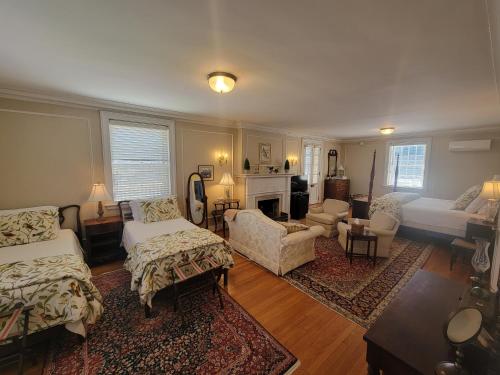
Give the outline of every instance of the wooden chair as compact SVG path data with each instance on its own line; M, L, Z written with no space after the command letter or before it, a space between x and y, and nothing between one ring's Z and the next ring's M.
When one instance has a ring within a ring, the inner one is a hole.
M15 306L16 309L0 314L0 319L4 319L7 318L5 325L0 332L0 343L4 343L9 345L13 345L15 352L13 353L8 352L5 356L0 357L0 366L4 366L18 361L18 374L23 374L23 369L25 356L27 353L27 339L28 333L30 312L33 308L33 306L24 306L20 303ZM23 322L22 331L15 330L18 328L18 321L21 317L23 315Z

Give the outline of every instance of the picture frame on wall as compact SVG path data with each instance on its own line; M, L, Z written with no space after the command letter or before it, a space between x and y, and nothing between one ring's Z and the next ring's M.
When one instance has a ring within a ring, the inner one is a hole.
M214 179L214 165L198 165L198 173L202 176L203 180L208 181L213 181Z
M271 144L269 143L259 143L259 163L262 164L270 164L272 160L271 153Z

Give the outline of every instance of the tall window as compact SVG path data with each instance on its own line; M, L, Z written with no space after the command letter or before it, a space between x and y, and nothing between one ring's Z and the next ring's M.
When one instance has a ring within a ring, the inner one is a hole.
M319 182L320 174L320 163L321 147L317 145L306 145L304 148L304 175L306 175L308 179L309 184L316 184Z
M397 160L399 155L399 161L397 186L399 187L420 189L424 187L426 160L428 149L427 141L422 143L390 145L388 149L388 161L386 179L386 184L390 186L394 186L394 182Z
M171 157L172 132L170 126L144 122L123 120L115 117L127 118L131 116L120 115L110 116L107 112L108 118L103 121L108 123L106 127L109 148L105 147L105 161L107 172L107 184L112 184L113 197L115 201L158 197L172 194L173 180L172 174L175 167L172 162Z

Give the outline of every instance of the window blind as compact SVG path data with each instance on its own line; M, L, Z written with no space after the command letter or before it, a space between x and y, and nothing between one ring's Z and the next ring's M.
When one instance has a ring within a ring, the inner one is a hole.
M310 184L317 184L319 181L320 173L319 169L319 165L321 149L319 146L313 145L307 145L304 149L304 175L306 175Z
M424 184L426 149L426 144L412 144L408 145L394 145L390 146L389 155L387 181L387 185L392 186L394 183L395 171L397 159L397 155L399 155L399 168L397 185L400 187L417 188L423 188Z
M171 173L169 139L169 128L165 126L138 123L116 120L109 120L109 127L111 163L114 201L157 197L171 194Z

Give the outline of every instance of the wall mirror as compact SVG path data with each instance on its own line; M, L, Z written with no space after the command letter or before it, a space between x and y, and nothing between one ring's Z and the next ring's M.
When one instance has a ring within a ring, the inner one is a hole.
M205 222L205 227L208 228L207 199L206 195L204 182L202 177L199 173L195 172L189 176L187 185L186 208L188 219L190 221L196 225L200 225Z

